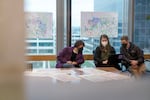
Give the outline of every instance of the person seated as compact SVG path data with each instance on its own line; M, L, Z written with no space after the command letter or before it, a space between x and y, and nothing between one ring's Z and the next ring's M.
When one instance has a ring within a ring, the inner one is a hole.
M100 40L100 44L96 49L94 52L94 62L96 67L114 67L118 69L118 70L122 70L121 69L118 63L116 62L110 61L109 57L116 54L116 52L114 48L114 47L111 46L109 40L108 36L104 34L102 36L101 34Z
M129 43L128 36L122 36L121 39L122 46L120 48L120 53L123 54L122 65L124 65L129 71L130 72L136 77L141 77L141 76L145 71L146 68L144 62L144 56L143 52L139 47L134 44L130 42Z
M59 53L57 57L57 61L56 68L70 68L75 67L80 68L80 66L83 62L84 64L84 58L82 53L83 49L83 48L85 45L83 41L81 40L77 40L74 45L73 47L66 47L62 49Z

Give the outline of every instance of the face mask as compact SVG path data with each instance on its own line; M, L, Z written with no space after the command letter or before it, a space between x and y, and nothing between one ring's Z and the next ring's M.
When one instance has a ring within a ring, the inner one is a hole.
M102 46L106 47L108 43L109 42L102 42Z
M122 47L126 48L127 46L127 44L122 44Z
M80 49L79 47L78 52L82 52L83 51L83 47L81 48Z

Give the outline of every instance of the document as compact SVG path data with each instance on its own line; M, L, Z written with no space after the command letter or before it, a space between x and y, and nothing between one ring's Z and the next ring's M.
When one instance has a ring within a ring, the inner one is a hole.
M58 74L52 75L52 78L63 82L73 82L78 81L82 78L76 77L78 76L69 75L65 73L60 73Z
M125 75L123 75L116 73L108 72L101 75L102 76L106 78L109 78L113 80L119 80L126 79L130 79L130 77Z
M96 74L105 73L106 71L93 68L80 68L82 69L77 69L83 72L83 75L87 75Z
M106 81L115 80L130 79L130 77L126 75L118 74L119 73L108 72L103 70L92 68L74 68L72 69L45 69L29 71L24 72L25 77L26 76L39 77L49 77L63 82L67 82L80 81L82 79L88 80L92 82L102 82Z
M91 75L87 75L79 76L82 78L92 82L102 82L107 81L112 79L106 78L104 77L99 74L93 74Z
M50 77L50 74L45 72L24 72L25 77L26 76L39 77Z

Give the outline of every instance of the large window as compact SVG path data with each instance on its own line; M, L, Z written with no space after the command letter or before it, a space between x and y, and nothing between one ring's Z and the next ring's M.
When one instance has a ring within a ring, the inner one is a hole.
M26 32L27 40L26 38L27 46L27 55L45 55L56 54L56 0L25 0L24 3L24 9L26 17Z
M117 13L118 17L118 36L116 37L110 37L110 41L112 46L114 46L118 54L120 51L120 38L123 34L127 34L125 33L123 33L123 29L124 25L122 24L126 23L127 25L127 20L123 20L123 17L127 19L128 19L128 16L125 16L125 14L128 8L125 7L128 6L128 3L124 2L128 0L72 0L72 45L77 39L81 39L85 41L84 55L85 54L92 54L92 52L99 44L99 40L100 36L96 37L88 37L90 38L85 37L81 37L81 12L110 12ZM127 32L127 27L126 30Z
M30 55L45 55L56 54L62 47L60 49L56 42L56 41L60 40L60 37L64 39L61 40L65 40L64 42L66 43L66 37L68 36L63 31L62 34L64 33L64 37L58 36L56 34L56 28L57 30L56 23L56 14L59 10L56 11L56 0L25 0L25 11L24 9L27 18L26 19L27 37L26 41L28 45L27 46L27 54ZM71 11L72 9L71 18L71 35L72 39L71 44L73 45L76 40L81 39L85 41L84 55L85 54L92 54L92 52L99 44L99 37L101 36L93 37L81 37L81 12L112 12L117 14L118 16L118 30L117 28L118 36L116 37L110 37L110 41L112 45L112 47L113 45L118 53L119 53L120 43L120 37L124 34L126 34L123 29L125 29L124 26L124 22L127 26L127 20L123 20L128 18L125 14L128 8L127 7L128 3L124 4L126 3L124 2L128 0L71 0ZM59 15L57 21L59 22L62 20L58 20L63 17L65 19L64 22L64 26L63 27L65 32L68 26L65 23L70 19L66 19L66 14L69 8L65 9L64 7L63 9L62 16ZM67 4L66 0L64 0L63 4L67 6ZM55 48L59 48L57 52ZM67 44L62 44L65 46ZM60 34L60 32L57 33L58 34ZM57 40L56 37L59 38ZM60 25L62 24L57 24Z
M134 41L139 47L143 49L144 53L146 54L150 53L150 8L149 10L150 6L150 0L135 0L134 5L134 33L133 38L134 36Z
M82 31L82 22L84 19L82 15L84 13L90 12L97 13L95 12L108 13L113 13L117 14L117 28L116 28L118 35L117 37L113 37L109 36L110 42L113 47L115 47L116 52L119 53L121 44L120 41L120 37L123 35L129 35L130 37L128 38L133 39L132 43L133 42L136 44L141 48L142 48L145 54L149 54L150 52L150 28L149 30L150 24L150 0L96 0L24 0L24 10L26 17L26 31L27 55L31 55L31 57L36 57L38 56L47 57L47 55L50 55L50 57L57 55L58 52L64 47L69 46L74 44L76 40L80 39L85 41L84 55L88 54L92 54L94 49L98 46L99 46L99 41L100 35L95 37L92 37L82 36L83 32ZM56 67L55 66L56 61L48 62L43 62L42 66ZM135 14L133 14L131 9L134 4L134 13ZM92 66L88 62L87 66L88 65ZM36 63L35 61L34 65L37 66ZM39 63L40 67L42 62ZM135 1L133 5L132 6L133 1ZM41 67L44 68L48 68L46 67ZM132 20L133 18L134 16L134 20ZM134 24L133 28L133 25L130 24Z

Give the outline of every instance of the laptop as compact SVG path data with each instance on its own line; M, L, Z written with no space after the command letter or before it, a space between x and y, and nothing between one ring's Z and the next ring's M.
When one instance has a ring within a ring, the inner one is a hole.
M111 55L108 59L111 64L116 63L120 63L123 57L123 54L114 54L116 55Z

